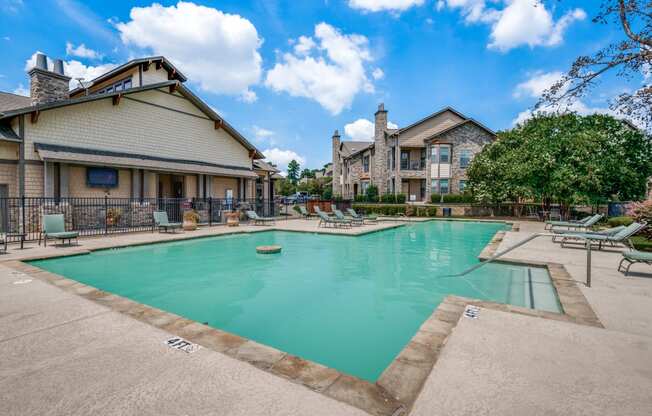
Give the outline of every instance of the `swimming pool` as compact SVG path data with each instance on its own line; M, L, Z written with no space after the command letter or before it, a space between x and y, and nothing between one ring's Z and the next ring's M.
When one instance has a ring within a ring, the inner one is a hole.
M505 224L452 221L432 221L392 229L356 237L275 231L206 238L95 252L85 255L35 261L30 264L92 286L219 328L370 381L375 381L408 342L441 301L450 294L559 312L559 304L546 269L502 264L490 264L463 278L442 276L460 272L478 262L477 256L496 232L505 228ZM255 246L277 244L283 246L282 254L270 255L255 254Z

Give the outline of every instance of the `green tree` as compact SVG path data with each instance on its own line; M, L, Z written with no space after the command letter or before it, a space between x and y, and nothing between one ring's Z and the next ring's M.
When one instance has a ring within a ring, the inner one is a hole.
M287 179L289 179L294 184L296 184L299 178L300 167L299 163L295 160L294 159L289 162L287 172Z
M534 199L545 203L556 202L566 205L576 203L598 203L609 199L632 200L641 198L644 194L648 177L652 174L652 143L646 134L621 121L606 115L579 116L575 114L553 115L538 115L509 131L499 133L496 141L486 147L476 156L468 170L469 187L476 199L485 202L519 201L525 199Z
M367 201L372 202L378 202L378 187L375 185L370 184L367 188L365 194Z
M290 180L286 178L275 180L275 193L278 195L288 196L296 192L296 185Z
M315 178L316 175L314 170L308 169L309 168L304 168L301 172L300 178Z

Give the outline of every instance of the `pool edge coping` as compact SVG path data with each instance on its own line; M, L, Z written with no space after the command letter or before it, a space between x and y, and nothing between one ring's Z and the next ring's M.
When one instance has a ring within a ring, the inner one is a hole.
M412 338L373 383L240 336L96 288L39 268L20 260L9 260L3 263L8 267L55 286L65 291L85 298L127 316L198 344L213 351L227 355L331 398L355 407L373 415L383 416L387 415L396 416L409 413L439 357L442 350L464 312L469 305L505 312L590 326L603 327L574 280L562 264L507 259L501 262L506 263L547 268L556 290L563 312L561 314L451 295L447 296L423 323ZM479 256L492 255L504 237L506 231L498 231ZM237 233L270 231L274 229L243 231ZM512 229L517 229L518 223L512 223ZM77 255L81 253L70 253L65 256Z

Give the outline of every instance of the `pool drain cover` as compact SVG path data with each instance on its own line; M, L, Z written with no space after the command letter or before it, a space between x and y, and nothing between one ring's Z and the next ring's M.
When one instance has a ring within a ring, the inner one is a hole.
M179 350L188 353L193 353L199 350L200 346L184 339L180 337L174 337L169 339L164 343L171 348Z
M468 318L475 319L479 317L480 308L476 306L471 305L467 305L467 306L464 312L464 316Z

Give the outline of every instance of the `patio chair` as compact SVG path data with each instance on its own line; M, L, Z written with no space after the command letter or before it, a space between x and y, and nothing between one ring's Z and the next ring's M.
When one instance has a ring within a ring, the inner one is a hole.
M351 208L347 208L347 212L352 218L359 219L370 222L377 222L378 218L375 214L362 216L364 215L359 215L355 210Z
M590 215L585 217L580 220L560 221L546 221L545 227L543 228L548 229L550 229L555 226L566 226L568 225L572 227L578 225L584 224L585 223L593 217L593 215Z
M46 247L48 239L56 239L61 240L63 244L68 239L68 244L72 245L72 239L75 239L77 245L78 243L78 237L79 233L75 231L65 231L65 222L63 214L48 214L43 216L43 228L42 235L44 243ZM39 246L41 240L39 237Z
M317 211L318 215L320 219L318 226L320 227L324 226L325 227L331 226L336 227L344 226L345 227L350 227L352 223L350 220L342 220L328 216L323 211Z
M321 213L322 213L328 217L332 217L327 213L323 212L318 205L315 205L314 208L315 212L319 215Z
M299 204L298 208L302 217L306 219L308 219L311 215L304 206L300 205Z
M271 224L269 225L275 224L275 219L273 218L265 218L258 216L256 212L251 210L247 210L245 213L250 221L253 222L253 225L264 225Z
M644 252L636 250L632 247L629 251L622 252L623 257L620 262L617 271L622 272L627 276L629 274L629 270L632 265L636 263L641 263L649 265L652 265L652 252ZM622 266L626 261L627 263L626 267Z
M351 220L351 224L356 226L360 226L364 224L364 220L362 219L355 218L351 217L350 222ZM336 209L335 208L334 213L336 218L340 220L348 220L340 210Z
M168 216L166 211L154 211L153 214L155 227L159 228L158 229L160 233L161 230L167 232L171 229L173 233L177 229L182 228L182 223L173 223L169 222Z
M549 220L555 220L560 221L562 220L561 211L559 207L552 207L550 210L549 214L548 216Z
M331 204L331 212L335 213L336 209L337 211L337 206L335 204Z
M635 222L613 235L601 235L594 233L565 234L561 241L562 248L566 244L568 240L582 240L585 246L591 244L598 244L598 249L601 249L603 243L613 245L625 243L632 236L644 229L648 225L645 223L639 223Z
M537 209L538 209L538 207L533 205L526 205L526 218L536 219L538 221L541 219Z
M550 229L554 232L555 228L561 227L565 227L568 229L572 229L577 230L578 233L582 232L582 230L588 230L603 218L603 214L595 214L584 222L573 223L571 222L561 222L557 221L556 224L552 225Z
M613 236L625 228L625 226L618 226L602 230L596 231L588 231L583 234L600 235L609 235ZM553 238L552 241L556 243L557 242L566 235L577 234L577 231L573 230L565 230L553 229L552 232L556 234Z

